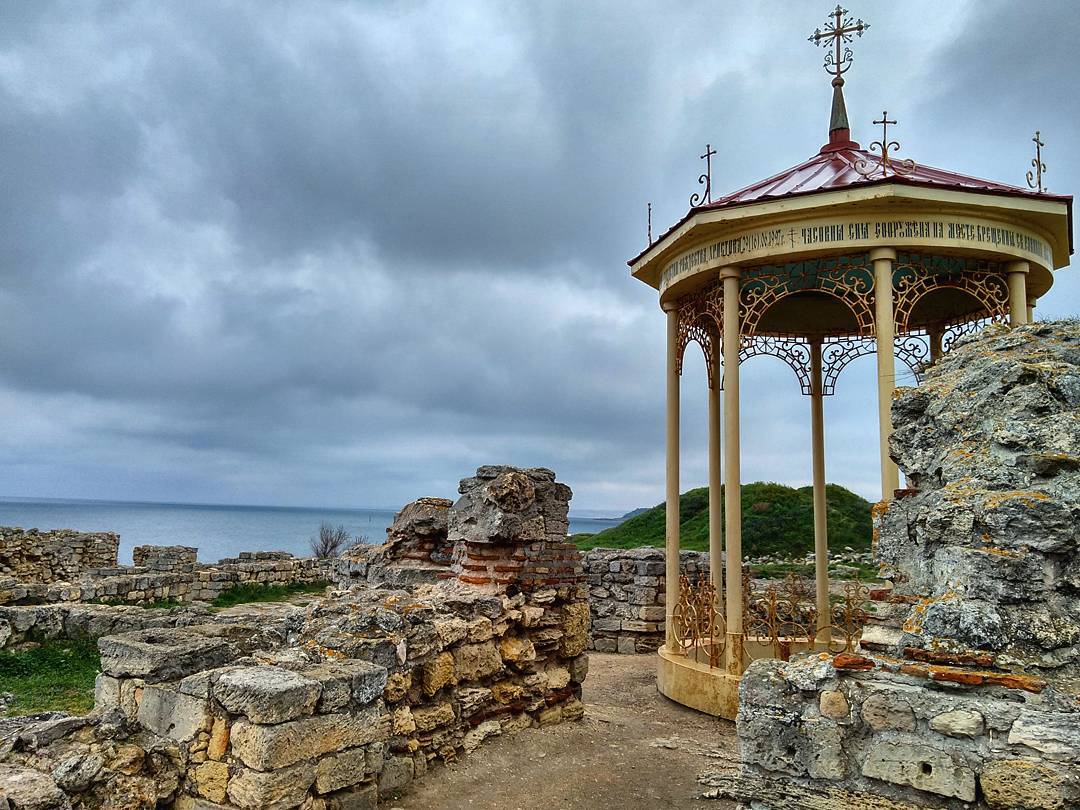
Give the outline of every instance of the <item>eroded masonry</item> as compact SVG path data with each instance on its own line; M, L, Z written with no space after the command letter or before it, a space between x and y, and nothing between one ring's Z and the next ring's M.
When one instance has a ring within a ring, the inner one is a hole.
M468 754L490 738L582 717L581 684L587 675L588 609L581 557L566 540L569 491L549 470L484 467L462 482L457 503L426 498L402 510L385 547L361 550L341 564L341 587L310 605L252 617L211 615L203 608L179 608L157 616L140 608L74 604L2 608L11 634L27 633L25 616L50 611L53 622L37 617L45 633L98 636L102 660L93 713L82 717L12 718L3 732L0 792L12 808L288 808L366 808L425 774L432 765ZM143 624L141 628L109 635L108 630Z

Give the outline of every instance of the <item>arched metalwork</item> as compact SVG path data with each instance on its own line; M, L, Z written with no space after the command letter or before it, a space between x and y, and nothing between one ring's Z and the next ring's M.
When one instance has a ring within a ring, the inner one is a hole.
M902 361L912 372L918 385L923 382L926 369L930 363L930 344L929 337L924 333L908 333L894 337L894 350L896 357Z
M942 349L943 353L950 351L955 344L960 338L976 333L992 323L997 322L992 318L984 318L976 320L963 322L950 325L944 331L942 337Z
M811 354L810 345L805 339L791 336L765 335L755 335L742 338L739 355L740 364L755 355L770 355L778 358L787 364L796 374L803 394L808 395L812 393L811 372Z
M719 341L722 330L722 289L718 283L685 297L677 303L678 337L676 360L676 369L678 374L682 374L685 349L690 342L696 342L703 351L709 387L713 385L714 376L712 344L714 340Z
M1008 289L1006 277L998 264L959 258L900 253L894 269L895 323L898 334L910 331L911 316L915 306L926 294L939 289L956 289L970 294L982 305L985 317L995 322L1007 321L1009 312Z
M858 335L872 335L874 328L873 299L873 274L866 255L859 255L747 268L743 271L740 289L740 317L742 335L755 335L766 312L778 301L793 294L804 292L818 292L834 297L847 305L854 317Z
M822 387L824 396L830 396L834 394L837 379L841 371L856 358L876 352L876 342L873 337L861 336L840 336L824 339L822 346Z

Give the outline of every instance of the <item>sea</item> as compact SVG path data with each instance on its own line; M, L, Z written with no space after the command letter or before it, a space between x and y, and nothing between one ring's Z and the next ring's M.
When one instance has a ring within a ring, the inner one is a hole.
M131 564L133 547L141 545L181 545L198 547L198 560L209 563L247 551L286 551L298 556L310 556L310 540L322 523L345 527L350 534L375 544L382 543L395 514L393 509L291 507L109 501L70 499L41 499L0 497L0 525L45 530L65 528L81 531L106 531L120 534L119 563ZM596 511L582 511L570 513L570 534L595 533L620 524L622 516Z

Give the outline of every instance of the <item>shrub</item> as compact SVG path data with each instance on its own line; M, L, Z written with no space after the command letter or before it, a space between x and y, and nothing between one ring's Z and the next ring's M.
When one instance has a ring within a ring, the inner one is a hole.
M343 525L333 526L325 522L320 525L318 535L310 538L310 546L315 557L322 559L334 558L338 556L355 542Z

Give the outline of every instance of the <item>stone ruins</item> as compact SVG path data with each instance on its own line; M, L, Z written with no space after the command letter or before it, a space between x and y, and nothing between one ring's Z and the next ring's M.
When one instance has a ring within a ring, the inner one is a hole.
M1009 810L1080 807L1080 446L1080 323L1069 322L986 329L982 336L964 341L932 366L922 387L899 390L894 403L891 454L905 473L910 487L875 516L876 553L894 587L876 622L863 633L861 654L809 655L793 661L756 661L741 682L738 726L743 771L705 776L716 794L740 798L762 808L852 806L896 809L918 807Z
M569 491L549 470L484 467L462 482L456 504L426 498L403 509L380 552L341 561L341 587L306 607L288 606L269 615L223 617L185 606L148 619L159 625L99 637L103 673L97 679L94 710L86 717L57 716L7 719L1 733L0 793L11 808L175 808L186 810L298 807L325 810L369 808L436 765L470 753L490 738L582 717L581 683L586 678L589 610L581 556L566 540ZM55 633L95 634L113 623L136 625L135 613L160 613L126 606L51 605L3 608L9 611L49 610L64 614ZM391 571L397 565L426 571L414 580ZM148 567L163 555L147 551L139 560ZM180 565L196 567L186 549Z

